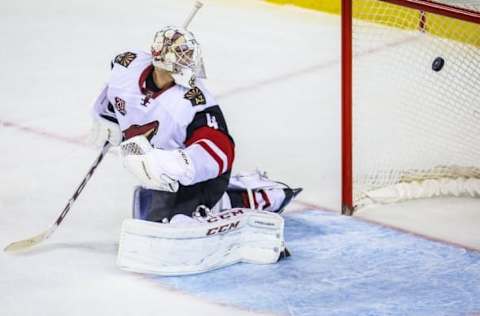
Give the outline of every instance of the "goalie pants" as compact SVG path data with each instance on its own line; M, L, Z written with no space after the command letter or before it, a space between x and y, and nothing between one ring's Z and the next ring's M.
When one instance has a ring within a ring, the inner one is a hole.
M177 214L183 214L191 217L196 208L201 205L212 209L226 191L229 183L230 176L230 172L227 172L216 178L189 186L180 186L178 191L173 193L169 192L147 189L140 187L136 189L134 194L133 217L139 219L157 222L169 222L173 216Z
M204 206L215 211L219 211L231 208L253 208L273 212L280 213L293 198L301 192L301 188L293 189L286 185L268 180L267 185L258 187L251 192L251 198L249 198L247 189L241 187L238 183L235 185L230 182L230 173L228 172L216 178L190 186L180 186L179 190L175 193L147 189L139 187L135 190L133 210L133 217L139 219L150 221L168 223L176 214L182 214L191 217L196 210L198 206Z

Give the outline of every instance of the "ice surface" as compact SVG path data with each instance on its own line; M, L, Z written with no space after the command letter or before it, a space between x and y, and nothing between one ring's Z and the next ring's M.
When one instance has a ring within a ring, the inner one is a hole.
M462 315L469 315L480 311L480 253L467 251L453 246L448 246L347 217L341 217L333 213L317 211L286 214L286 241L292 256L274 265L265 266L242 264L196 276L157 278L157 282L170 284L176 288L223 303L235 304L256 310L273 311L281 315Z
M110 59L115 55L131 48L148 49L155 31L165 25L181 23L191 10L192 0L169 1L147 0L136 1L53 0L37 1L0 1L0 37L2 41L0 81L0 143L3 150L0 156L0 244L2 248L10 242L38 234L52 224L97 155L97 151L82 144L90 126L89 108L108 76ZM236 169L249 171L258 166L267 170L273 178L310 188L303 197L313 203L320 195L332 209L338 202L337 186L331 187L330 180L338 175L338 167L331 167L326 174L320 171L316 177L306 177L322 165L321 158L333 165L338 161L338 151L326 149L338 135L335 128L338 116L338 86L330 86L332 78L338 77L337 41L338 21L336 17L252 1L226 1L208 0L191 25L203 47L210 91L217 95L237 145ZM136 182L124 171L115 155L108 155L56 233L47 241L30 252L13 256L0 253L0 315L18 316L41 315L248 315L253 312L218 305L203 299L190 297L138 275L122 272L117 269L115 260L120 224L130 213L132 189ZM325 109L325 123L317 125L318 109ZM306 124L316 127L314 133L299 128ZM305 155L305 149L312 143L318 144ZM316 91L319 85L327 87L321 94ZM299 160L306 169L295 167Z

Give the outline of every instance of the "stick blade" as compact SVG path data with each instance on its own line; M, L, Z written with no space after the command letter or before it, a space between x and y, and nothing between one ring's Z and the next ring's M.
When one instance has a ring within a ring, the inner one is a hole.
M49 231L46 231L42 233L31 238L18 241L12 243L5 247L4 251L7 252L15 252L19 251L26 250L38 244L49 237Z

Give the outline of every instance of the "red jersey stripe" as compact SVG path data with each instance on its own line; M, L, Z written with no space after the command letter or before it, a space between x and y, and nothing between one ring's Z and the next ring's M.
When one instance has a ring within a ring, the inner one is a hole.
M224 164L221 158L212 150L208 144L203 141L199 141L194 144L197 144L201 146L216 162L218 165L218 170L219 168L218 175L221 175L224 167Z
M185 145L189 146L195 143L201 144L200 142L203 138L212 142L224 153L227 158L227 170L231 170L234 158L234 144L228 136L222 132L209 127L201 127L193 132L192 136L186 140ZM202 147L218 162L217 159L221 160L206 143L202 143ZM223 162L220 169L221 171L223 168ZM211 154L214 153L215 156Z

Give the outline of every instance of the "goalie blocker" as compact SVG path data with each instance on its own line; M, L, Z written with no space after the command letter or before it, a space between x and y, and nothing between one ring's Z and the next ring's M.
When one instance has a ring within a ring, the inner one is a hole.
M213 216L188 218L188 221L172 222L168 225L159 223L135 219L126 219L122 224L117 263L121 269L136 272L169 276L200 273L231 265L240 262L259 264L271 264L288 255L284 240L284 219L276 213L240 208L234 208L217 213Z

